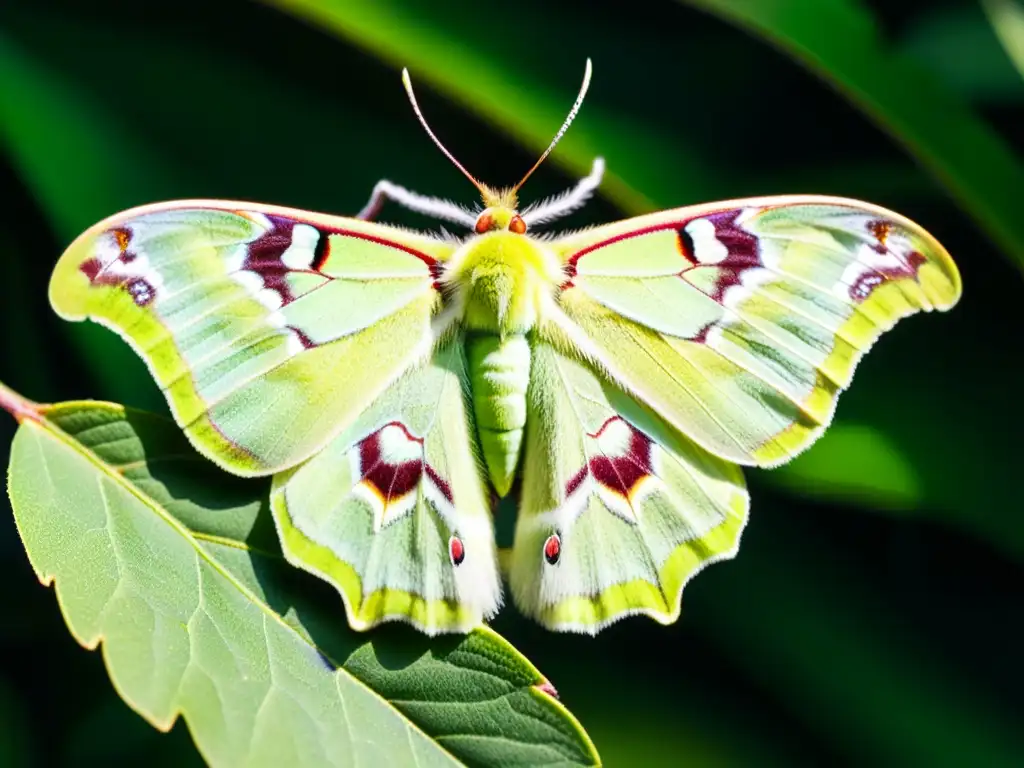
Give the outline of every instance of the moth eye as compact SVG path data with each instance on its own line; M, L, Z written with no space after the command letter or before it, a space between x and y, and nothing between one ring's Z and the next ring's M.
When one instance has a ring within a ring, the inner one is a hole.
M557 533L549 536L544 545L543 550L546 561L551 565L555 565L559 561L561 549L561 542L560 537Z
M465 555L465 550L464 545L461 539L453 535L449 541L449 552L451 560L454 566L458 566L463 562Z
M511 218L508 225L508 229L514 233L519 234L525 234L527 227L526 222L518 215L516 215Z
M493 224L493 219L490 214L484 213L477 220L475 226L475 231L480 234L482 234L490 230Z

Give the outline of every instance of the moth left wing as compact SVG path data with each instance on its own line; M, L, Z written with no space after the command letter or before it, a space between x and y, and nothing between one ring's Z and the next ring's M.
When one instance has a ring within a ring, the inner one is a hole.
M401 377L322 451L300 466L273 477L272 508L286 557L291 563L332 583L342 595L351 627L361 631L387 620L407 621L428 634L469 631L498 610L501 592L489 503L475 450L475 432L465 395L467 382L461 339L454 337L437 350L432 359Z
M293 465L316 452L408 367L429 356L437 331L431 327L443 303L435 283L442 263L454 249L450 243L378 224L260 204L199 199L145 206L120 213L88 229L65 251L50 280L52 307L67 320L91 319L110 327L132 344L164 391L175 418L202 453L230 471L245 475L268 474Z
M849 384L858 360L881 334L901 318L922 310L949 309L962 292L959 274L946 250L918 225L893 212L857 201L809 195L729 201L634 218L551 242L564 261L567 279L541 333L548 339L578 350L682 432L715 454L740 464L770 466L782 463L812 443L830 422L839 393Z
M741 469L707 452L580 359L541 342L534 346L529 390L522 491L509 577L513 597L520 610L551 629L593 634L621 617L642 612L667 625L679 617L682 588L705 565L735 555L749 504Z

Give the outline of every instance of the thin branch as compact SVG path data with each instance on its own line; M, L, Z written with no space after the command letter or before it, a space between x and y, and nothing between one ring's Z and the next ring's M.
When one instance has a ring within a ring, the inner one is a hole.
M26 419L41 421L42 417L39 411L39 404L27 399L0 382L0 408L9 412L19 424Z

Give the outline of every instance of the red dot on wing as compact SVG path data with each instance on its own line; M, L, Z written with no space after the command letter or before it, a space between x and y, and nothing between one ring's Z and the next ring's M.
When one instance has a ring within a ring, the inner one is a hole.
M456 566L460 565L463 561L465 556L465 548L461 539L455 536L452 536L449 541L449 552L452 563Z
M549 564L554 565L559 561L561 549L561 542L558 533L550 535L545 542L543 550L545 558Z

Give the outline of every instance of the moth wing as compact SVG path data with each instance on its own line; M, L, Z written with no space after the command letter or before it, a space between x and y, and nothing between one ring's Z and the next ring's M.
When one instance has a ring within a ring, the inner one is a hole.
M678 432L663 419L579 359L542 342L535 346L531 370L521 499L509 576L513 598L520 610L551 629L593 634L621 617L641 613L667 624L678 619L683 587L692 576L709 563L734 556L747 515L748 498L740 468L715 456Z
M875 340L901 318L919 311L950 309L962 293L958 271L946 250L918 225L888 210L854 200L807 196L791 196L730 201L643 216L554 241L551 245L565 260L567 279L543 333L558 344L575 347L684 434L717 455L742 464L772 466L786 461L816 440L831 420L839 393L849 384L857 362Z
M497 611L502 597L486 485L474 450L475 432L466 398L467 381L461 341L456 339L439 348L430 360L398 379L322 451L299 466L274 477L271 506L288 561L331 582L342 594L351 627L361 631L387 620L407 621L428 634L469 631Z
M115 330L136 349L163 390L177 421L200 451L226 469L242 475L268 474L295 464L319 450L407 368L429 355L435 338L430 324L441 303L434 277L452 250L451 244L377 224L260 204L200 200L158 204L129 210L102 221L78 237L64 253L50 280L50 301L59 315L69 320L91 319Z

